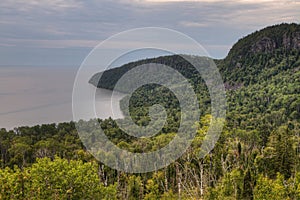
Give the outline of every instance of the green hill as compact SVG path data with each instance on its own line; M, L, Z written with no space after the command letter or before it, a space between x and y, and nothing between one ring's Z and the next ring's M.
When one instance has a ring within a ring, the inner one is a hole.
M279 25L271 26L255 32L241 39L235 44L234 44L226 58L220 62L219 68L225 80L236 82L242 82L246 84L259 81L261 73L264 73L263 78L269 78L277 72L279 73L282 71L295 68L299 65L300 39L300 24L281 24Z
M100 72L91 78L90 83L98 87L113 89L119 78L130 69L145 63L161 63L172 67L184 75L194 87L199 101L201 117L194 125L196 133L192 143L182 156L166 167L151 172L131 174L115 170L102 163L120 155L117 165L127 164L128 154L116 155L116 151L106 152L96 148L93 153L106 156L107 160L96 160L83 144L92 143L104 147L112 147L96 140L99 135L98 123L110 141L123 150L135 153L145 153L157 151L170 143L176 135L181 115L179 103L173 93L167 88L154 84L136 89L130 100L129 111L134 121L141 126L145 126L149 121L149 107L154 104L162 104L167 110L167 123L156 136L137 138L125 133L113 119L93 119L86 121L20 127L13 130L0 129L0 199L148 199L204 199L210 200L237 199L254 200L269 199L280 200L285 199L300 200L300 61L299 57L300 35L300 24L281 24L260 30L241 39L234 45L225 59L215 61L223 78L226 90L227 106L227 118L222 132L212 151L202 158L198 154L203 151L203 145L212 117L210 113L210 98L207 88L197 71L180 55L167 56L137 61L104 72L99 83ZM77 126L86 134L79 139ZM166 158L175 152L167 152L159 158ZM127 97L120 102L122 107ZM205 58L193 57L200 60Z
M300 24L281 24L279 25L271 26L255 32L241 39L234 45L225 59L215 61L223 78L227 93L228 111L227 116L228 118L227 123L243 129L258 129L265 132L264 143L269 134L279 126L286 123L300 118L300 78L300 61L299 57L300 51ZM201 77L188 61L179 55L173 55L141 60L136 62L132 62L110 70L96 74L90 79L90 83L98 87L109 89L113 89L116 83L121 76L131 69L142 64L151 63L158 63L167 65L177 70L188 79L190 79L198 96L202 115L210 111L210 98L206 87ZM161 103L171 110L168 117L178 116L178 103L175 98L163 98L164 94L168 96L172 95L164 88L157 89L149 96L149 88L144 87L135 92L131 99L130 109L133 118L139 123L147 119L147 108L154 103ZM172 123L170 121L174 131L174 123L177 124L178 120ZM98 81L101 75L101 80Z
M234 44L226 58L222 60L215 60L225 81L229 81L248 85L252 81L257 81L258 76L257 75L266 69L274 68L278 71L294 68L299 66L300 34L300 24L281 24L279 25L271 26L255 32L241 39L235 44ZM167 65L179 71L188 78L192 78L195 73L192 66L184 58L179 55L174 55L170 56L164 56L156 58L146 59L126 64L116 68L110 69L104 72L97 73L90 79L90 83L100 88L112 89L121 76L131 69L137 66L148 63L158 63ZM275 75L270 72L270 76ZM100 75L102 75L101 80L99 80Z

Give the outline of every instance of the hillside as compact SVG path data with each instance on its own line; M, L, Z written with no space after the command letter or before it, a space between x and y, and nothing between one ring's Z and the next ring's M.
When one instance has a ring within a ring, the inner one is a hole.
M103 79L98 84L99 72L91 78L90 83L98 87L113 89L117 81L124 73L138 65L151 62L169 65L184 75L192 84L199 100L201 115L199 121L194 123L196 134L191 145L182 156L169 165L161 169L146 173L127 173L113 169L102 163L118 156L120 162L113 163L120 166L128 160L127 154L116 155L116 152L98 150L93 153L105 155L107 160L94 158L83 144L89 143L109 147L106 143L97 143L96 139L99 134L98 123L110 141L123 150L141 154L156 151L166 146L176 137L181 115L179 103L173 93L167 88L154 84L136 89L130 100L130 114L136 124L144 126L149 123L149 107L155 104L162 104L167 110L167 122L157 135L147 138L137 138L127 134L121 129L113 119L93 119L86 121L19 127L9 131L0 128L0 199L162 199L166 200L181 199L194 199L221 200L228 199L259 200L266 199L283 200L300 200L300 93L299 24L281 24L260 30L241 39L234 45L225 59L215 61L223 78L226 87L227 109L226 122L220 137L212 150L204 157L199 157L212 117L210 113L210 97L202 78L193 67L179 55L167 56L143 60L126 64L120 67L104 72ZM87 133L82 137L78 136L77 126ZM159 158L167 158L172 152L167 152ZM121 102L122 107L128 95Z
M235 44L234 44L226 58L220 62L219 68L225 80L236 82L243 82L245 85L252 81L256 82L259 75L265 71L263 70L268 70L272 69L278 72L299 67L300 38L300 24L281 24L279 25L271 26L255 32L241 39ZM267 78L275 74L273 72L267 72Z
M251 34L239 40L231 49L227 57L222 60L215 60L218 67L223 78L227 94L228 108L227 121L230 125L238 123L238 127L245 129L254 129L252 128L265 129L268 125L267 132L268 133L290 120L296 120L300 118L299 110L300 76L300 24L281 24L262 29ZM98 87L109 89L113 89L118 79L129 70L139 65L147 63L158 63L167 65L175 69L187 78L191 80L198 95L201 113L208 113L210 104L209 94L205 85L200 76L187 60L179 55L165 56L129 63L117 68L111 69L102 73L97 73L90 79L90 83ZM158 100L154 95L145 95L147 88L142 88L133 95L131 101L130 110L136 113L132 117L143 121L147 114L145 107L158 102L166 101L160 94ZM175 98L168 98L164 105L169 106L171 111L170 115L175 116L178 111ZM170 96L166 89L161 94L167 94ZM97 82L101 74L101 80ZM278 120L276 116L281 116ZM274 125L275 118L277 122ZM173 128L174 123L171 123Z
M235 44L233 46L225 59L219 60L215 60L222 75L224 80L246 85L250 83L250 81L257 81L257 75L261 73L263 70L272 68L278 71L295 68L299 66L300 38L300 24L281 24L277 25L271 26L255 32L241 39ZM88 81L95 86L108 89L112 89L119 78L129 70L137 66L148 63L158 63L167 65L177 70L188 78L192 78L195 73L190 63L189 63L179 55L175 55L171 56L164 56L156 58L146 59L126 64L119 67L107 70L99 80L100 75L104 72L97 73ZM270 76L274 75L271 72Z

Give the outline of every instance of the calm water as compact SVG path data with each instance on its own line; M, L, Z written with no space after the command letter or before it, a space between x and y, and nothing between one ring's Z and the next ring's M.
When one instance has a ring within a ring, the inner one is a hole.
M0 67L0 128L12 129L12 128L25 125L29 126L38 124L47 123L71 121L72 119L72 94L73 84L77 69L73 68L27 67L21 66L23 67ZM97 89L96 96L96 102L95 104L97 116L102 119L110 116L114 118L122 117L122 115L118 104L111 104L111 96L112 92L104 89ZM124 95L122 94L114 94L113 102L118 102ZM111 106L113 106L114 113L112 115ZM90 89L94 89L92 85Z

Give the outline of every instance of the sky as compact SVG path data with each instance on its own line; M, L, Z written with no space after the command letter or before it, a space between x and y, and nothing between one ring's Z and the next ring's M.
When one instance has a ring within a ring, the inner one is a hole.
M216 58L224 58L234 43L239 39L255 31L270 25L295 22L299 24L300 16L300 0L186 0L34 0L0 0L0 127L12 128L17 126L66 121L72 120L72 90L76 73L86 57L98 44L121 32L144 27L161 27L181 32L192 38L204 47L210 56ZM142 37L131 36L129 40L116 40L108 44L103 50L99 60L104 60L109 58L117 52L138 44L147 46L152 40L141 33ZM115 61L113 67L132 60L145 57L153 57L164 52L149 49L126 54ZM175 47L184 51L183 53L191 54L191 48L166 34L163 38L159 38L163 42L167 41ZM95 58L98 63L98 57ZM155 37L153 41L157 41Z
M0 0L0 66L16 65L33 66L79 66L87 55L97 44L111 36L120 32L135 28L150 27L160 27L172 29L182 32L203 45L210 55L215 58L224 58L232 46L238 39L264 27L285 22L300 22L300 0L225 0L149 0ZM114 51L126 44L120 43L109 50Z

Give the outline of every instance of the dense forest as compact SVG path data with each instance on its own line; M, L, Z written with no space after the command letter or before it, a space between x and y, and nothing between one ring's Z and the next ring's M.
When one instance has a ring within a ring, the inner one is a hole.
M300 39L300 24L280 24L257 31L241 39L234 45L225 59L215 61L224 81L226 90L227 106L226 122L221 135L214 149L202 158L198 156L212 117L210 110L211 102L207 88L201 77L187 60L182 55L174 55L142 60L126 64L120 67L96 74L91 78L90 83L101 88L112 89L123 74L137 66L148 63L164 64L177 70L191 82L196 92L199 101L201 116L196 125L197 134L188 150L178 159L167 167L153 172L138 174L131 174L109 168L95 159L81 142L76 129L76 123L88 128L99 122L107 137L120 148L139 153L155 151L169 143L175 137L180 121L180 109L175 96L167 88L154 84L139 88L130 99L130 114L137 125L144 126L149 123L149 106L159 103L167 109L167 122L159 134L149 138L135 138L122 131L114 119L93 119L86 121L39 125L31 127L19 127L12 130L0 129L0 199L222 199L266 199L286 199L295 200L300 199Z

